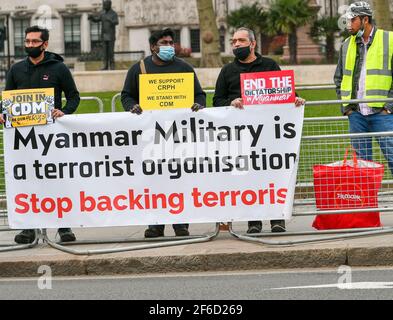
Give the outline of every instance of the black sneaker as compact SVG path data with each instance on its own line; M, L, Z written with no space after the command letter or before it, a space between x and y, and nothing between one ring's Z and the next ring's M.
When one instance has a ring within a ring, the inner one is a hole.
M257 227L258 226L252 226L248 228L247 232L248 234L261 233L262 229Z
M28 244L33 243L36 237L35 230L33 229L26 229L24 230L15 236L14 241L19 244Z
M271 232L285 232L286 230L285 224L285 220L271 220Z
M163 237L164 235L164 230L163 230L156 228L149 228L145 230L145 238L150 238Z
M174 229L176 237L177 236L189 236L189 232L187 228L176 228L178 229Z
M58 233L60 237L60 241L63 242L72 242L76 240L76 238L74 234L70 228L59 228L58 231Z
M248 228L247 233L251 233L249 234L256 233L261 233L262 231L262 222L260 221L249 221L248 224Z

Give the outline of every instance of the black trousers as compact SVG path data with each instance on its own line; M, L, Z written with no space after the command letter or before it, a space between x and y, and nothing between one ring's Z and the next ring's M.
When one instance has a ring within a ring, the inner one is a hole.
M172 225L174 230L184 228L188 229L189 225L190 224L174 224ZM149 225L149 228L158 229L163 231L165 227L165 225Z

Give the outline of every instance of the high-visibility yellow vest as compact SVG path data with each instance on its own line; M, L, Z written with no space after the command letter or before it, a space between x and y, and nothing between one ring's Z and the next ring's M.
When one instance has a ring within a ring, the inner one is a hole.
M393 32L381 30L377 30L374 36L372 43L367 52L366 65L365 94L363 99L381 99L386 98L391 87L392 81L392 66L391 64L393 52ZM351 36L345 40L342 49L343 78L341 84L341 100L347 100L351 99L353 87L353 78L356 56L357 47L356 42L356 36ZM373 107L382 107L386 102L377 102L373 103L368 103L368 106Z

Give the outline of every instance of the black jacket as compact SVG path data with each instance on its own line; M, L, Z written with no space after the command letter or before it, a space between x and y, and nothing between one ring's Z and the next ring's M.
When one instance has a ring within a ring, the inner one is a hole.
M66 114L72 114L78 107L80 100L80 96L70 71L63 62L63 58L57 54L49 52L45 52L45 56L43 61L36 65L33 64L28 57L22 61L15 64L11 67L7 75L6 85L5 90L33 89L40 88L54 88L55 94L55 108L60 109ZM67 101L65 106L62 108L62 92L64 92Z
M220 106L229 106L234 99L241 97L241 93L240 74L243 73L262 72L267 71L277 71L281 70L277 63L272 59L264 57L256 53L257 59L250 63L242 63L235 59L234 62L227 64L223 67L219 75L216 83L215 92L213 99L213 106L217 107Z
M163 73L194 73L194 102L206 107L206 94L202 89L198 79L192 66L187 63L183 60L175 57L173 61L165 65L156 65L152 60L152 56L147 56L144 60L146 71L148 74ZM135 104L139 104L139 76L141 73L140 63L137 63L132 66L128 72L121 95L122 104L125 111L129 111Z

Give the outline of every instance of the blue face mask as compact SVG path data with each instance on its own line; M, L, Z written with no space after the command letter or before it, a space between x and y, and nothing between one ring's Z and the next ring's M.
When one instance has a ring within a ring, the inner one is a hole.
M175 51L174 47L170 46L160 46L159 49L159 53L158 51L157 56L163 61L168 61L172 60L175 55Z
M361 27L356 35L357 38L361 38L363 36L364 32L364 22L362 18L362 22Z
M361 38L362 37L364 33L364 29L360 29L356 35L357 38Z

